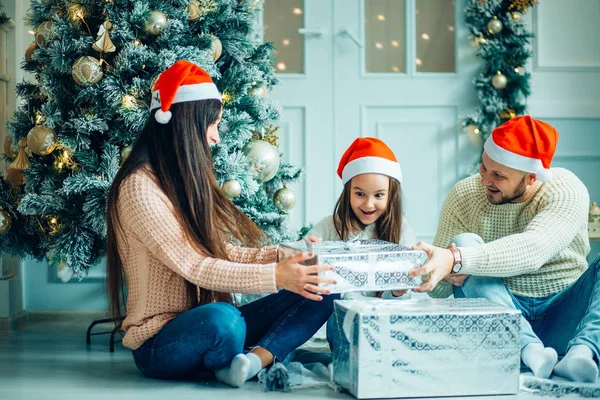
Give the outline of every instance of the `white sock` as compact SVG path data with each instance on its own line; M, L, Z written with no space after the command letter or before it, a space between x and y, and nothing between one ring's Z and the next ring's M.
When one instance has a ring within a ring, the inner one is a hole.
M530 368L535 376L546 379L549 378L552 373L553 369L557 362L558 358L557 352L551 348L546 348L540 343L530 343L523 348L521 352L521 358L524 364Z
M256 354L252 353L248 353L246 354L239 354L234 357L229 367L228 367L215 371L216 379L233 387L240 387L249 379L255 376L259 372L262 367L262 362Z
M592 350L587 345L575 345L569 349L564 358L558 363L554 369L555 374L573 381L580 382L589 382L593 383L597 380L599 369L597 364L594 359Z

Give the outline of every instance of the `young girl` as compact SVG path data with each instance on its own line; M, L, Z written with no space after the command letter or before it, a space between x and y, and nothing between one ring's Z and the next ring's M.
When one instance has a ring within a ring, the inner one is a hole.
M308 236L319 237L325 240L351 240L380 239L410 247L416 243L416 236L402 212L401 184L402 178L400 165L390 148L382 141L376 138L366 137L356 139L346 151L340 160L337 172L344 184L344 189L334 208L334 214L323 219L308 232ZM407 291L366 292L353 292L343 294L345 299L376 296L388 299L402 296ZM335 334L334 319L330 317L326 329L326 335L331 350L333 350L333 339ZM316 336L322 340L324 333L321 329Z
M161 74L153 89L151 109L153 113L114 180L108 198L107 279L113 317L120 316L125 297L124 286L127 282L126 317L122 326L126 332L122 344L131 349L138 369L147 376L165 379L199 378L213 372L220 381L238 387L275 359L283 360L291 351L311 337L331 314L334 296L317 284L330 281L315 274L330 269L326 266L303 267L298 263L309 258L306 253L277 261L277 247L242 248L226 244L227 238L234 238L246 245L257 245L263 237L261 230L226 198L216 183L209 145L219 143L218 126L222 112L221 96L208 74L196 65L186 61L179 61ZM256 293L276 293L238 309L229 303L231 292ZM252 352L244 354L243 349L252 347Z

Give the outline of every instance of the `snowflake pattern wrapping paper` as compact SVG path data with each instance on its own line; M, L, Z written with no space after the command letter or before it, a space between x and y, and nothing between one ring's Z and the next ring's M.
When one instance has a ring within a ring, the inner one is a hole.
M424 251L415 250L396 244L374 239L362 241L327 241L312 244L312 251L316 256L303 263L307 265L322 264L334 266L334 271L320 274L337 280L337 284L333 285L326 284L320 285L331 290L332 293L340 293L356 291L378 291L411 289L421 285L421 277L411 278L407 275L411 270L420 267L428 258ZM279 245L279 260L300 252L310 252L306 242L301 241Z
M365 300L335 301L334 319L336 332L333 341L333 380L359 399L374 398L424 397L517 394L519 387L520 359L520 311L493 304L485 299L433 299L387 300Z

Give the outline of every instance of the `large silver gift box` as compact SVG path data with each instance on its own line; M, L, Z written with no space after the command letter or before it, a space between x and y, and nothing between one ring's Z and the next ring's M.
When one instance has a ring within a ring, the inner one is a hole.
M334 278L338 283L334 285L326 284L319 285L330 289L333 294L354 291L377 291L411 289L421 285L421 277L409 278L408 272L419 267L428 259L426 253L381 240L370 240L349 242L341 241L327 241L312 244L312 249L308 248L309 244L304 241L283 244L279 246L279 260L301 252L313 252L316 256L304 263L306 265L322 264L334 266L334 271L323 272L319 275Z
M359 399L370 398L425 397L512 394L519 393L520 351L519 342L520 328L519 311L494 304L484 299L462 299L417 299L405 300L335 301L334 314L335 335L333 339L333 380Z

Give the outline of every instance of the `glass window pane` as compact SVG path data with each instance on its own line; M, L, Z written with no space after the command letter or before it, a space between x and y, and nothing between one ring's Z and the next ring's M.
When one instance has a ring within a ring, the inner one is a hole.
M406 68L405 55L406 50L405 41L405 15L404 0L365 0L365 43L366 71L373 73L390 73L399 72L404 73Z
M455 37L454 0L416 0L416 70L419 72L455 72Z
M263 17L265 30L264 35L265 41L274 43L275 49L274 55L276 59L274 66L277 73L304 73L304 37L298 33L298 29L303 28L304 24L304 0L277 0L275 1L265 1L263 6L264 12Z

